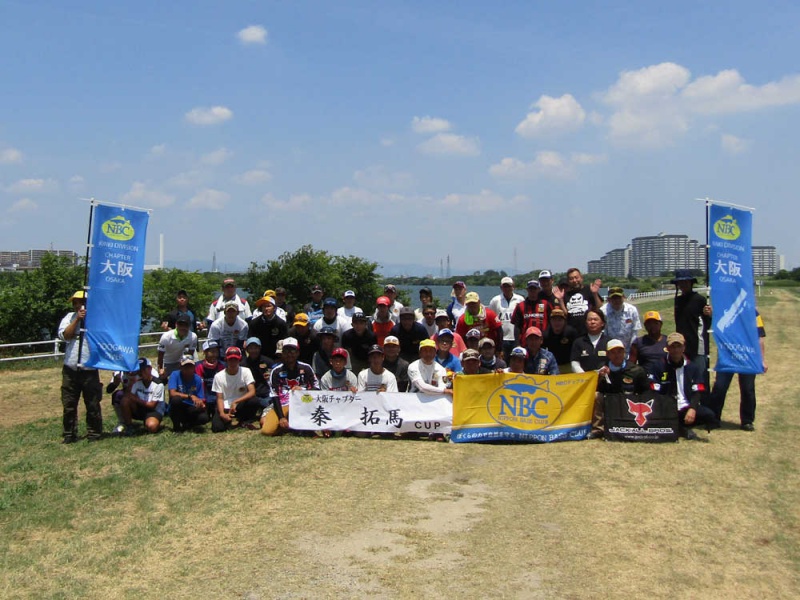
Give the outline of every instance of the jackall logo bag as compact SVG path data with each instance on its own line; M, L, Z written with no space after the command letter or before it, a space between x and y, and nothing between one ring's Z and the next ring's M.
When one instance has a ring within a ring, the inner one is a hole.
M676 442L679 436L679 420L676 400L671 396L658 394L654 392L647 392L638 395L617 393L605 394L605 439L619 441Z

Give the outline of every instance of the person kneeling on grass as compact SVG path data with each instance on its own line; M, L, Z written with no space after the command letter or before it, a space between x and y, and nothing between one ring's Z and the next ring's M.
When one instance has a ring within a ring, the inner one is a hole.
M210 421L206 408L203 381L201 377L195 373L195 362L191 356L185 356L181 359L179 370L172 372L169 377L168 390L170 400L169 407L169 412L173 425L173 432L180 432L193 427L201 427Z
M358 379L351 370L346 368L348 353L343 347L334 349L330 358L331 369L323 375L320 381L320 387L323 390L336 391L349 391L355 393L357 390Z
M297 339L289 337L283 340L282 353L282 363L277 365L270 374L270 385L272 393L272 408L265 411L261 419L261 433L270 436L285 432L289 429L288 417L290 396L293 390L319 390L320 388L316 375L309 364L298 361L299 351Z
M139 379L133 385L130 392L124 395L121 405L121 410L124 426L116 428L114 432L118 434L132 435L134 431L132 423L134 419L143 421L146 430L151 433L157 433L160 429L163 418L167 408L164 399L164 385L158 382L153 378L152 365L148 358L140 358L138 362L139 366Z
M231 427L233 419L237 419L239 426L247 427L250 422L255 419L260 406L256 393L254 378L249 368L239 366L242 359L242 351L237 347L233 346L226 349L226 369L217 373L214 378L212 389L217 395L217 409L212 419L212 432L216 433L225 431Z

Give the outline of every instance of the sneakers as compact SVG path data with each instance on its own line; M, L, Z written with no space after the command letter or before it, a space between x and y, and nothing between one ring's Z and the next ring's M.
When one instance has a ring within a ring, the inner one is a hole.
M687 429L685 433L685 439L688 440L697 440L698 436L696 432L692 429Z
M750 432L754 432L755 428L753 423L743 423L740 428L744 431Z
M112 431L112 435L116 436L120 436L124 434L126 429L124 424L118 424Z

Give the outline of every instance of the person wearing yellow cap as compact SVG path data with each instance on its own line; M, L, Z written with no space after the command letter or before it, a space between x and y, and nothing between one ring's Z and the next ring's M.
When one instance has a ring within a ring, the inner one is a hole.
M248 336L259 338L261 346L261 353L271 359L275 359L277 344L278 341L288 337L288 328L287 324L281 317L276 314L276 310L275 301L273 297L266 294L256 302L256 305L261 312L258 316L253 318L248 325Z
M629 364L638 364L644 368L646 372L650 372L653 367L660 364L667 352L667 337L661 333L663 322L659 311L647 311L644 316L644 324L647 334L636 338L630 347Z
M82 394L86 408L87 441L99 440L102 433L102 416L100 403L102 396L102 386L97 369L83 367L84 363L89 360L90 353L89 342L86 336L81 340L80 331L86 319L86 292L81 290L74 293L70 299L73 310L64 317L59 324L58 338L66 342L62 372L61 398L63 409L63 443L68 444L77 442L78 410L79 401Z
M433 395L442 395L447 394L452 395L453 391L446 388L446 369L435 361L436 351L436 342L430 339L423 339L419 344L419 359L411 363L408 368L408 376L410 383L409 391Z

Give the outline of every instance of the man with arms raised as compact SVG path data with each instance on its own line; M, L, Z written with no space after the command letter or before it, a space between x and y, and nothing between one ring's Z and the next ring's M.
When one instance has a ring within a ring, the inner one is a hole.
M514 292L515 287L512 277L503 277L500 284L501 290L501 294L493 297L489 304L489 308L495 312L502 324L503 328L503 344L502 351L504 356L507 356L511 349L515 347L517 338L514 325L512 319L516 306L525 300L522 296Z
M599 309L603 303L599 295L599 291L602 284L601 280L597 279L589 286L583 285L583 277L579 269L572 267L567 272L569 287L563 294L559 288L554 288L553 292L559 300L561 300L568 315L568 323L581 334L585 334L585 315L591 309Z

